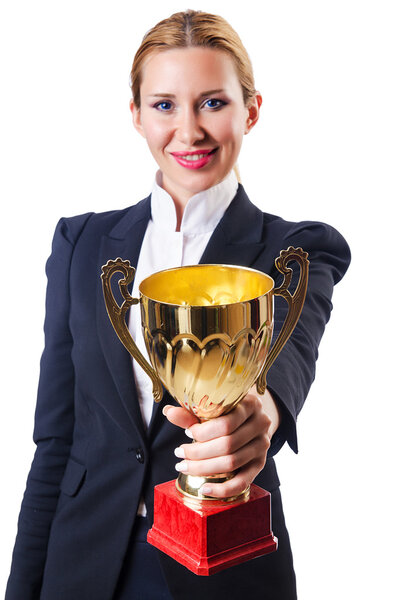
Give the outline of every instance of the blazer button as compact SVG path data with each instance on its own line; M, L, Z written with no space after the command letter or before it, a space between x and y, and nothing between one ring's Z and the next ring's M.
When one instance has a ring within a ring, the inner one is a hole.
M137 450L136 448L136 455L135 453L136 459L137 459L139 463L144 463L145 458L144 457L144 452L142 448L138 448Z

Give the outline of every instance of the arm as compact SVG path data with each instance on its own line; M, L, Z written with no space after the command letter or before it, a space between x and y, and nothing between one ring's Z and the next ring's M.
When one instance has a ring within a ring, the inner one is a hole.
M331 314L333 288L343 277L350 263L350 250L344 238L334 228L322 223L305 222L291 224L282 247L301 246L308 252L310 262L308 287L304 307L296 328L267 375L267 386L279 408L281 416L281 424L273 438L269 453L272 457L278 452L286 441L294 452L298 452L296 422L315 377L316 363L318 356L318 348L327 323ZM274 339L278 334L286 316L287 304L281 297L275 297ZM275 280L277 286L281 284L282 277L275 269L270 274ZM298 270L294 270L291 289L296 287L299 275Z
M66 221L62 219L58 224L54 236L51 255L46 266L48 281L46 300L45 337L45 347L41 360L41 368L35 417L34 440L37 447L29 475L18 522L18 530L5 600L37 600L40 596L40 591L45 562L49 534L59 495L59 487L69 455L73 435L74 421L74 369L71 356L73 342L68 324L70 299L69 280L70 265L73 255L74 245L88 218L88 214Z
M165 407L165 415L172 423L188 429L198 444L183 444L175 453L183 461L176 466L177 470L197 475L202 475L239 469L238 474L231 480L222 484L211 484L211 490L201 490L209 495L218 497L235 495L241 492L250 484L265 465L267 454L274 455L286 441L297 453L296 428L296 419L314 379L317 349L332 308L331 299L333 287L344 275L350 260L350 253L346 242L332 227L318 223L291 224L284 239L275 241L279 250L290 245L303 247L309 254L310 265L308 290L305 305L300 319L291 337L270 370L268 376L268 390L259 398L254 388L231 413L201 424L183 408ZM283 299L275 298L275 323L274 340L280 330L285 318L287 306ZM282 277L277 271L271 273L279 286ZM299 273L294 273L292 289L296 286ZM253 267L260 268L261 256Z

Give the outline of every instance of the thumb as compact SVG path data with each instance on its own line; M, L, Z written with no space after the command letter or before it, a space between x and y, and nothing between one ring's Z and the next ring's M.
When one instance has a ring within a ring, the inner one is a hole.
M199 423L199 419L191 413L186 409L182 407L177 407L170 405L165 405L162 411L164 415L171 423L184 429L186 429L196 423Z

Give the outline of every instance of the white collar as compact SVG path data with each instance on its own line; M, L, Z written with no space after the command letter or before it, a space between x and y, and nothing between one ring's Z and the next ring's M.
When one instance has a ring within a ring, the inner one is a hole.
M239 183L233 169L226 178L218 184L206 190L200 192L192 196L189 200L185 208L181 224L180 231L184 234L196 234L212 232L215 228L237 192L238 184ZM172 197L161 187L162 179L162 174L160 170L156 174L156 176L151 196L151 210L152 220L154 224L162 229L170 230L175 232L177 221L175 206Z

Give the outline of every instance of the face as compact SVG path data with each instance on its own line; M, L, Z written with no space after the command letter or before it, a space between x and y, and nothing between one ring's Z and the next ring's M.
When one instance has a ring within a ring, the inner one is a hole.
M163 186L175 201L184 205L191 196L222 181L232 169L238 158L244 134L248 133L258 119L261 100L259 93L249 108L245 106L241 87L232 58L220 50L194 47L158 52L149 57L143 68L140 92L141 96L141 106L138 110L132 101L130 105L135 127L145 138L151 152L163 174Z

